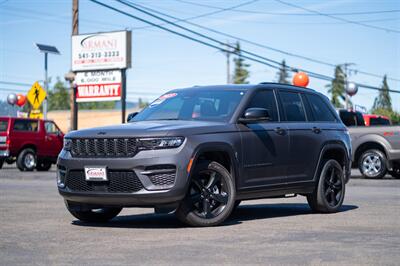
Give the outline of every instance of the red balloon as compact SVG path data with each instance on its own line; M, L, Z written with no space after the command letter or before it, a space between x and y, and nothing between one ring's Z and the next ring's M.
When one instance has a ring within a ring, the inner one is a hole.
M309 83L309 78L307 74L303 72L299 72L295 74L293 78L293 85L303 87L307 87L307 86Z
M25 104L27 99L25 98L27 97L22 94L17 94L17 100L16 104L21 107Z

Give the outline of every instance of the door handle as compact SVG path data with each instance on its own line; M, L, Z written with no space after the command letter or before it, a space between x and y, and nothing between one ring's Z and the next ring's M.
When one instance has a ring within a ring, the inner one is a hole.
M313 127L312 130L313 132L317 134L321 133L321 129L317 127Z
M286 131L282 128L278 127L274 129L275 132L280 135L284 135Z

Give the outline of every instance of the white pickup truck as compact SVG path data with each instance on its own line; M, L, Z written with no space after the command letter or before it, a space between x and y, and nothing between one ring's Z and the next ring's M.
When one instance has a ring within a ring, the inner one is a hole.
M364 177L371 178L382 178L389 172L394 178L400 178L400 126L365 126L363 115L358 111L338 110L339 115L346 126L348 127L352 142L352 153L353 167L358 167Z

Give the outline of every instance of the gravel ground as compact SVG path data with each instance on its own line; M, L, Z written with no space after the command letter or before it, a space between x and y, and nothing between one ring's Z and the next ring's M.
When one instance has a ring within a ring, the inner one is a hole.
M341 212L334 214L312 214L304 197L250 201L244 202L224 225L211 228L194 228L186 227L177 221L173 215L154 215L152 209L125 209L117 218L106 224L84 224L73 218L66 210L56 188L54 171L26 173L17 171L14 166L6 166L0 172L0 265L61 265L65 264L84 265L159 264L199 265L208 264L265 264L366 265L398 265L400 260L400 181L388 178L381 180L366 180L358 177L359 173L353 170L354 178L348 183L345 201Z

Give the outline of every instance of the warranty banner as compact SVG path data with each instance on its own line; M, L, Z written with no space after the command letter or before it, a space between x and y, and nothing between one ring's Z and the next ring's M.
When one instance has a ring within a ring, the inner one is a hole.
M122 78L120 70L114 70L112 71L100 71L78 72L76 76L76 86L77 84L76 101L79 102L86 102L109 101L115 101L121 99L121 82Z

